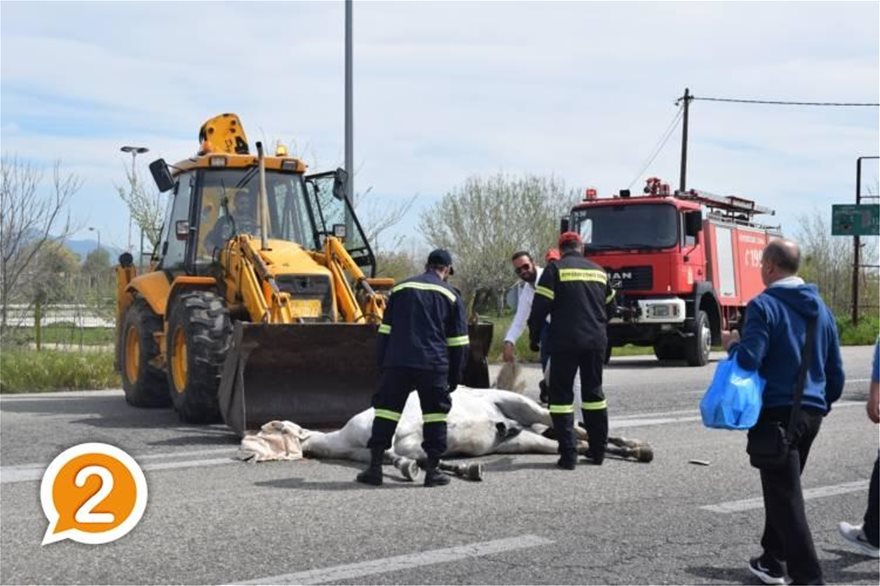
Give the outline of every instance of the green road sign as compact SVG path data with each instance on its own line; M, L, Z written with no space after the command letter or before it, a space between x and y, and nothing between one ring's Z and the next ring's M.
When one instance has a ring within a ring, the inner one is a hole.
M843 204L839 205L832 205L832 235L861 236L877 236L880 232L880 205L874 204Z

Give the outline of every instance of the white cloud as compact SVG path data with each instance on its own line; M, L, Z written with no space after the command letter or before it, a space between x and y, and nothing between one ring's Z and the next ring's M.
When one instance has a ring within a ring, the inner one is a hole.
M629 185L677 110L673 103L687 85L698 96L818 101L880 101L878 5L873 3L356 2L355 7L355 130L356 186L391 200L420 192L422 208L470 175L501 171L557 174L573 187L597 186L604 194ZM117 150L124 143L150 146L150 156L180 159L194 151L199 124L223 110L240 113L251 140L283 140L325 168L343 163L343 2L169 3L3 3L0 40L3 150L44 162L59 158L86 179L79 210L120 242L127 239L119 218L128 216L113 189L128 159ZM751 195L775 209L787 225L808 201L822 206L853 200L855 157L878 152L878 109L793 108L696 102L691 106L689 185L720 193ZM677 184L680 129L647 172Z

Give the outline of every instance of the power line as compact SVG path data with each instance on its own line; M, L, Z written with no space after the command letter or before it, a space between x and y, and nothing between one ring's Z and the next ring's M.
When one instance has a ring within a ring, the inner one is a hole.
M683 107L680 107L669 126L664 132L656 145L653 153L628 186L629 190L644 173L646 169L650 166L662 150L681 119L683 112Z
M768 100L755 100L726 98L704 97L698 97L694 96L689 99L695 100L725 102L758 104L779 105L808 106L845 107L880 107L880 103L864 103L842 102L802 102L790 101Z

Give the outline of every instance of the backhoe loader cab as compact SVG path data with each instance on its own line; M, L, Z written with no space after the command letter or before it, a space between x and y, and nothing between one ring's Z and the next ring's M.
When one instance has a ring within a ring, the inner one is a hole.
M127 402L137 406L162 406L171 403L184 421L211 422L221 418L240 434L274 419L289 419L308 426L337 426L368 406L378 380L374 343L393 279L375 278L375 258L345 190L346 176L343 170L307 175L305 164L280 147L274 156L265 156L259 142L256 156L250 153L241 124L233 113L209 119L200 129L198 154L172 165L157 160L149 166L158 189L169 194L168 207L150 271L138 275L129 258L121 258L117 271L117 361ZM471 334L483 342L471 345L471 386L488 386L485 352L491 339L491 328L482 324Z

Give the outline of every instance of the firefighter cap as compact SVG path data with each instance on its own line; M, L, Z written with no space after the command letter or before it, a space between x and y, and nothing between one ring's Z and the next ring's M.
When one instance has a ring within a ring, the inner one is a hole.
M571 231L567 231L560 235L558 243L560 247L567 243L571 242L575 242L580 245L582 241L580 234L576 232Z
M454 274L452 255L446 249L435 249L428 255L427 265L448 266L450 269L449 275Z

